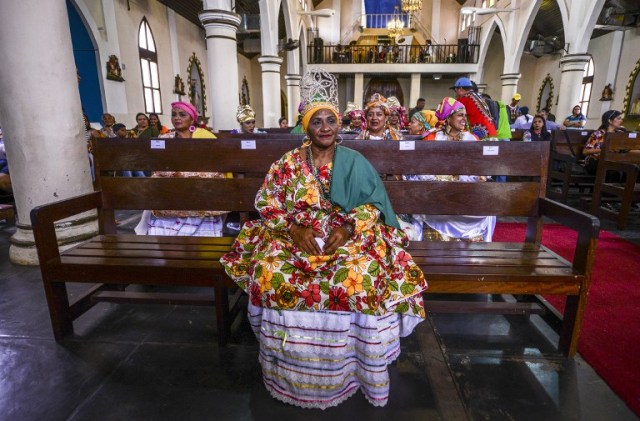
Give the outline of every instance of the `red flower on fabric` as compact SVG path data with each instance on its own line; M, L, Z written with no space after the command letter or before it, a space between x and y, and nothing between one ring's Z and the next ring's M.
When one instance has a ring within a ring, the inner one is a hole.
M397 256L396 260L396 264L398 264L403 267L406 267L411 259L410 255L404 251L400 251Z
M320 291L320 287L317 283L308 285L306 290L302 291L300 295L305 301L306 307L312 307L314 303L319 303L321 300Z
M260 287L259 283L255 282L257 283L252 283L250 291L250 295L251 303L252 305L261 307L261 294Z
M346 293L342 288L335 287L330 289L329 294L329 309L336 311L348 311L350 310Z
M293 173L293 169L289 164L285 162L281 168L277 171L277 176L281 183L285 182L291 178Z

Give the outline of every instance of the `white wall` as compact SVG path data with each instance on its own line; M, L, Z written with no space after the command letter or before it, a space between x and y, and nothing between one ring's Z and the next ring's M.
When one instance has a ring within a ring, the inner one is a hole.
M501 73L502 75L504 64L504 53L502 41L500 34L495 30L489 42L488 52L485 59L483 71L482 83L487 85L485 92L493 98L497 100L501 98L502 86Z
M132 128L135 124L135 114L145 111L138 49L138 31L142 18L146 16L154 37L158 54L158 62L163 111L160 117L165 125L170 126L170 103L177 99L173 91L175 74L173 70L171 46L166 7L154 0L129 0L130 11L125 0L115 0L115 18L118 43L117 48L109 44L115 38L104 30L106 17L104 16L101 0L84 0L85 10L90 14L84 19L94 23L98 27L99 47L110 51L98 51L102 57L107 57L115 50L119 50L119 59L125 81L121 82L106 80L101 81L104 87L105 96L126 95L127 112L123 113L106 108L104 112L112 112L118 121ZM176 15L176 28L179 50L180 74L187 85L188 81L186 72L190 56L195 52L200 62L205 78L205 86L208 85L206 78L207 72L207 62L204 38L204 30L188 21L179 15ZM99 74L104 76L104 62L99 62ZM207 103L208 115L212 111Z

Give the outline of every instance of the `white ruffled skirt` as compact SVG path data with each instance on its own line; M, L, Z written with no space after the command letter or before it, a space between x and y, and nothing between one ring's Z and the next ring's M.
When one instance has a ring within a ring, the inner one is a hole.
M339 404L361 389L370 404L381 407L387 404L389 392L389 378L387 366L400 355L400 337L408 336L423 319L418 317L392 313L382 316L372 316L359 313L322 311L317 312L281 311L260 308L249 303L248 308L249 321L260 343L260 353L259 358L262 368L264 384L273 397L284 402L301 407L325 409Z

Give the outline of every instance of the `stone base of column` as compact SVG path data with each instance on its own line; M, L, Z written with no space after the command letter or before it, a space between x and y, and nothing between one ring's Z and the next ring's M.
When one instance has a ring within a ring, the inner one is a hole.
M97 216L93 215L73 220L67 220L56 224L56 232L58 240L58 245L61 251L66 250L90 238L98 233L98 227ZM9 250L9 255L11 262L21 265L39 265L38 257L31 225L16 223L16 232L11 238L11 244Z

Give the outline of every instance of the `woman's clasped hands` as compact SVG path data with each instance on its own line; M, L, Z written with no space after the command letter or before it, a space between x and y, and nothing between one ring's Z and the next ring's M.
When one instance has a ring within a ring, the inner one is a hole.
M335 228L331 231L326 241L322 244L322 233L313 229L312 227L306 227L293 223L289 229L289 233L296 246L309 255L331 255L336 252L338 248L344 245L349 239L351 235L351 230L346 225Z

